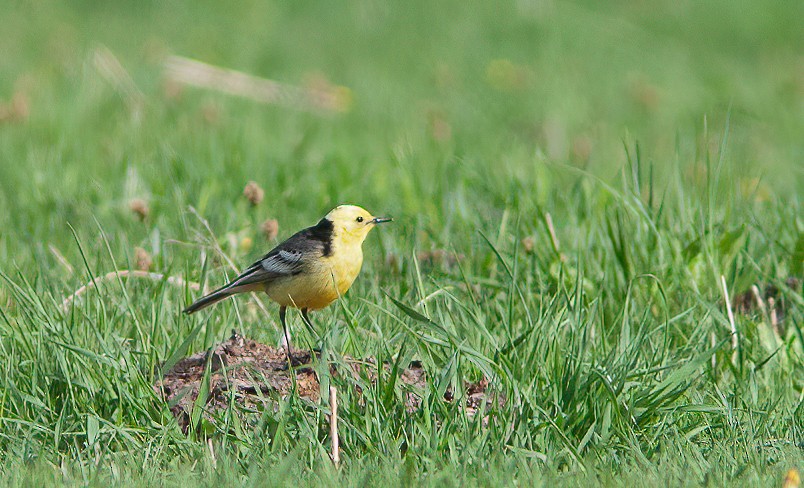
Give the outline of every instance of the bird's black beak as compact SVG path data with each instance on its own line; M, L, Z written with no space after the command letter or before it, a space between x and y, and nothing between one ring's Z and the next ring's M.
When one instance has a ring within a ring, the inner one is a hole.
M375 224L377 224L389 222L393 221L393 218L389 217L377 217L371 220L371 222Z

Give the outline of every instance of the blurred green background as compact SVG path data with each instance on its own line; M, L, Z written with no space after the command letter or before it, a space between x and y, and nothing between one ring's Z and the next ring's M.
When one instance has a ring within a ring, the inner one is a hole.
M165 199L180 186L193 201L202 182L218 181L208 192L228 190L254 178L268 189L271 206L304 209L311 195L319 211L343 199L416 211L431 202L419 190L437 190L469 175L478 184L510 179L526 181L546 163L575 165L609 178L625 164L624 143L639 142L643 159L654 163L658 176L680 161L691 181L699 180L702 156L719 144L728 120L727 162L738 170L747 193L756 188L788 195L801 184L804 131L804 35L802 2L561 2L524 0L513 2L407 2L402 6L378 2L239 2L227 6L217 2L14 2L4 8L0 66L0 98L9 100L18 92L27 99L29 114L24 124L3 123L1 134L3 227L9 228L8 219L41 220L40 210L62 204L86 218L83 208L102 213L121 196L126 168L134 167L151 193ZM177 100L164 95L161 61L172 53L296 85L320 79L350 88L354 104L347 114L323 117L188 88ZM93 49L105 45L120 61L145 99L141 116L133 117L123 94L98 74L92 63ZM414 193L394 183L420 165L438 167L437 176ZM546 187L527 188L537 197Z
M268 189L267 204L275 216L298 215L305 224L338 202L353 201L380 212L404 212L439 220L442 207L463 205L457 193L475 195L464 216L475 211L492 218L492 209L523 200L543 202L572 165L609 180L625 167L626 149L638 142L643 166L650 166L660 189L676 170L686 185L705 182L705 159L714 154L734 169L735 178L727 182L748 198L798 194L804 165L804 31L799 27L804 10L801 2L561 2L524 0L512 2L408 2L401 6L378 2L239 2L227 6L217 2L12 2L2 12L3 33L0 43L0 99L23 106L25 117L7 119L0 127L0 226L0 258L25 259L16 242L59 241L67 220L80 228L94 215L113 231L107 218L126 210L126 199L144 197L152 204L155 219L175 222L187 203L195 205L217 225L238 220L228 203L250 179ZM348 87L352 102L348 113L322 116L189 88L177 95L164 87L163 60L172 53L294 85L328 84ZM118 60L134 84L117 86L97 70L93 53L105 46ZM205 203L228 206L207 213Z

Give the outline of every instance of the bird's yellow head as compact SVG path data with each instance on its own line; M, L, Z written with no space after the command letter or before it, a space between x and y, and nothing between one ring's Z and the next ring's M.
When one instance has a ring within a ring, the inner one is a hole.
M362 244L369 232L378 224L391 221L391 218L379 217L375 217L361 207L352 205L341 205L330 211L324 218L332 222L335 236L345 244Z

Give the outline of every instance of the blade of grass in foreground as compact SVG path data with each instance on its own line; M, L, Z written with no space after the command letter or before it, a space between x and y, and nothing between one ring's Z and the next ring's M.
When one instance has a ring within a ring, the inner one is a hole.
M165 362L160 369L159 373L159 377L164 376L178 361L187 356L187 352L190 346L204 325L205 321L199 321L198 323L187 336L184 340Z

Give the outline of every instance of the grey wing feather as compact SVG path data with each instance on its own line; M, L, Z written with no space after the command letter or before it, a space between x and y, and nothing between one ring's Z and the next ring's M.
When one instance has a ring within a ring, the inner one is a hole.
M280 249L277 254L271 256L267 256L258 262L265 272L270 273L275 273L280 275L291 274L298 266L301 261L303 254L300 250L290 250Z
M254 263L226 287L231 290L261 283L267 284L276 279L282 277L296 275L303 271L306 259L322 252L320 243L309 240L302 230L272 250L262 258Z
M187 307L184 312L190 314L214 304L227 297L240 292L256 291L267 286L274 281L283 277L296 275L303 272L307 264L311 260L330 255L332 251L333 224L325 218L320 221L317 225L303 230L295 234L254 263L230 283L208 294Z
M303 254L299 251L285 250L278 250L265 256L251 266L233 281L228 287L231 288L239 287L261 283L268 283L280 277L294 275L301 271Z

